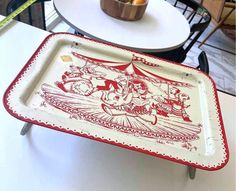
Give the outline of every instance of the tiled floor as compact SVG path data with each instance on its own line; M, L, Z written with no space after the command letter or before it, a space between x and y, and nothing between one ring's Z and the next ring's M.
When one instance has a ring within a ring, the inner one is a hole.
M217 86L217 89L219 89L235 95L236 94L235 87L236 82L235 67L235 57L234 55L227 52L220 51L211 47L207 46L202 46L201 50L193 46L192 50L188 53L188 56L186 60L185 59L185 64L193 66L196 66L198 62L197 57L198 54L203 50L207 53L208 61L209 61L210 75L214 80Z
M213 79L217 85L217 89L227 92L231 94L236 95L236 69L235 58L235 54L230 53L223 50L220 50L216 48L207 45L203 45L200 49L197 47L199 44L198 42L190 51L185 61L184 62L185 64L193 66L197 66L198 63L197 56L203 49L206 53L208 58L210 71L210 75Z
M199 48L198 47L199 43L196 43L192 49L190 51L184 63L192 66L196 66L198 62L197 57L201 51L205 51L207 55L209 63L210 73L210 75L216 83L217 89L227 92L231 94L236 95L236 73L235 50L235 42L229 38L220 30L218 30L212 35L206 43ZM212 25L211 24L200 39L201 40L205 36L212 27Z

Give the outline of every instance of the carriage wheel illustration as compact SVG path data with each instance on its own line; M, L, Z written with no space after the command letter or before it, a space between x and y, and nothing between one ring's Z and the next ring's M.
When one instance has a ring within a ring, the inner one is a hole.
M80 80L82 81L77 81L72 83L71 87L71 91L74 93L76 93L81 95L88 96L92 94L93 92L93 85L90 81L84 80Z

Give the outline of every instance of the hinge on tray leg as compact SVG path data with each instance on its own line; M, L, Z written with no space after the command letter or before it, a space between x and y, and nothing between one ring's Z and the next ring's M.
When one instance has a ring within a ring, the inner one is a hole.
M34 124L28 123L26 122L21 130L20 134L23 135L25 135L29 130L32 126Z
M188 166L188 172L190 179L194 179L196 174L196 168L191 166Z

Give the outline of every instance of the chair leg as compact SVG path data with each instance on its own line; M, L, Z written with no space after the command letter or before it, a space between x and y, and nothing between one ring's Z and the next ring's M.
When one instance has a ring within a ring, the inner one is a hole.
M200 44L198 47L200 48L208 39L219 27L220 29L220 27L223 23L231 14L235 9L236 8L232 8L228 13L228 14L225 15L225 16L216 26L207 36Z
M196 174L196 168L191 166L188 166L188 172L190 179L194 179Z
M23 135L25 135L29 130L32 126L34 124L28 123L26 122L21 130L20 134Z

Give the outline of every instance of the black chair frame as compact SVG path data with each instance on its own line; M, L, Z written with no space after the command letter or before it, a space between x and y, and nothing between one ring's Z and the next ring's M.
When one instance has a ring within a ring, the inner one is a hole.
M28 0L11 0L8 4L6 10L7 15L8 15L14 11L24 3ZM46 30L45 12L44 2L50 0L38 0L33 4L40 3L41 5L42 10L41 14L43 15L41 15L43 19L43 24L42 29ZM28 15L28 24L33 25L33 22L32 9L30 5L25 11L27 11ZM19 21L21 21L21 14L20 14L15 18Z
M197 70L198 69L206 73L207 74L209 74L209 65L206 53L203 51L202 51L198 57L199 65L197 66Z
M209 12L201 5L193 0L176 0L173 6L174 6L179 9L186 18L188 20L190 27L190 34L185 44L182 46L173 50L165 52L151 53L149 53L153 55L159 57L176 62L181 63L185 60L186 56L189 51L199 38L208 26L211 20L211 16Z

